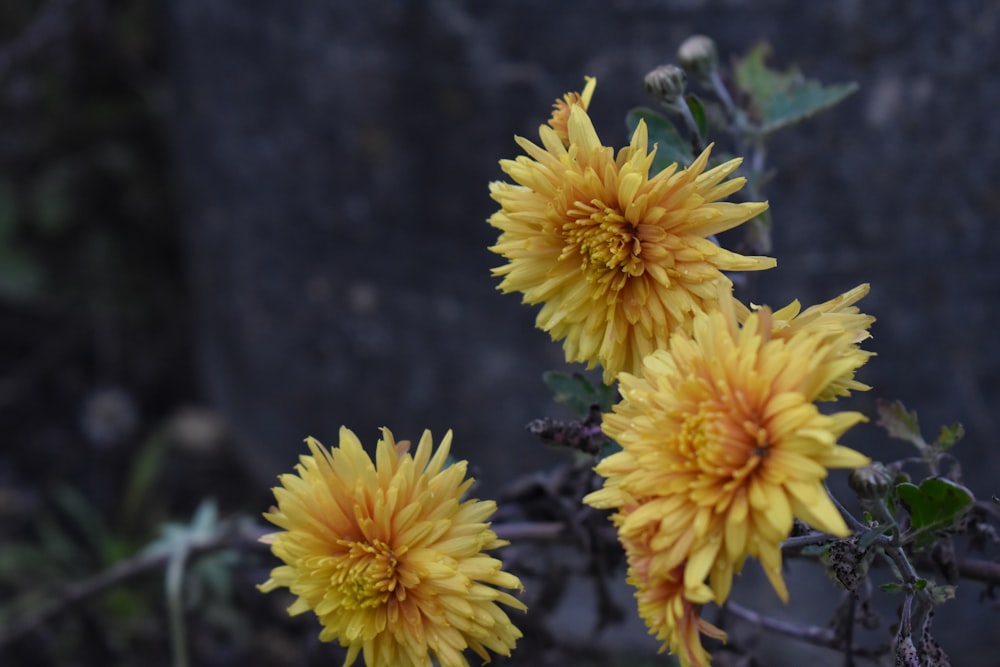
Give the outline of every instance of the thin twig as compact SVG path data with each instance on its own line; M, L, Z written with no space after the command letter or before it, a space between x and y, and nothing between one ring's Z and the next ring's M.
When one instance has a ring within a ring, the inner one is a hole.
M709 80L712 88L723 107L730 121L735 121L739 112L720 75L718 69L713 68L709 76Z
M543 542L552 541L564 536L566 532L566 525L562 522L511 522L507 523L495 524L492 528L498 538L515 543L521 543L531 541Z
M173 552L142 552L130 558L122 560L105 570L87 579L69 584L49 602L0 631L0 649L30 633L67 609L137 576L167 567L174 556ZM273 531L268 528L237 521L232 523L228 530L223 530L207 538L192 539L188 546L187 557L192 559L200 555L228 548L269 548L258 541L262 536ZM511 522L493 526L499 538L518 543L533 541L543 542L556 540L565 535L565 525L559 522Z
M863 523L858 519L839 501L835 495L831 493L828 487L824 484L828 496L851 526L856 530L866 531L869 527Z
M188 556L188 549L183 545L174 552L166 565L165 584L165 590L171 641L171 649L174 667L189 667L189 661L187 647L186 630L184 621L183 588L185 566Z
M724 611L760 628L811 644L839 651L844 650L843 640L835 635L832 630L816 626L801 625L764 615L729 600L724 606ZM883 649L853 646L850 649L851 654L860 657L876 657L885 653Z
M855 625L855 615L858 598L855 593L848 593L845 598L844 601L847 606L846 618L842 626L844 631L842 638L843 642L844 660L845 667L851 667L855 664L854 657L854 648L853 641Z
M895 565L904 584L914 586L920 577L918 575L903 549L893 543L893 538L884 536L875 543L882 545L881 552Z
M1000 562L968 558L957 558L954 562L960 578L996 585L1000 585ZM929 569L937 567L929 555L923 554L914 557L914 565L922 568Z
M166 566L173 556L172 552L143 552L119 562L109 568L87 579L67 585L52 601L29 613L0 631L0 648L30 633L63 611L139 575L160 569ZM265 547L259 543L259 538L268 531L258 526L251 527L242 522L233 522L228 530L222 530L208 538L192 540L189 547L189 557L235 547Z
M808 546L816 545L836 541L838 538L822 532L812 532L812 533L790 537L784 541L781 545L782 550L796 550Z

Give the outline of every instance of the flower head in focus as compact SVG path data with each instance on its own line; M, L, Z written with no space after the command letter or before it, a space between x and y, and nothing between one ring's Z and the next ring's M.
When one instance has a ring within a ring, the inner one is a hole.
M435 453L430 433L425 431L414 454L407 453L408 442L395 443L391 432L384 428L373 462L351 430L341 428L339 446L329 451L311 437L307 441L311 454L302 456L294 474L282 474L274 491L278 505L264 517L284 530L267 536L274 554L283 562L259 588L265 593L284 586L297 598L288 613L295 615L312 610L322 624L321 641L335 640L349 650L345 665L352 665L362 652L367 667L429 666L433 657L441 667L469 667L463 651L468 647L489 663L489 650L508 656L520 634L500 605L525 610L522 602L498 588L521 589L519 578L502 571L502 562L481 552L505 545L484 521L496 510L495 502L461 498L474 481L467 477L465 461L445 467L452 437L449 431Z
M661 575L683 565L685 590L696 591L707 580L718 604L727 599L733 579L748 555L758 558L780 598L788 599L781 571L781 543L788 537L794 517L832 535L847 536L848 528L823 486L829 468L855 468L869 464L869 458L837 443L846 430L865 418L858 412L820 413L813 401L842 373L843 364L828 362L854 344L854 333L848 330L835 337L821 329L806 327L785 337L776 336L771 310L762 307L748 315L741 327L726 309L695 315L692 334L674 333L667 348L647 356L641 376L622 374L619 378L622 401L604 418L603 431L623 448L601 461L595 470L606 478L604 487L584 498L591 506L618 510L616 521L622 544L644 535L654 556L651 566Z
M838 364L842 371L817 395L817 400L826 401L849 395L851 391L865 391L871 387L854 379L855 371L867 362L874 353L860 349L859 344L872 337L869 330L875 318L860 312L855 304L869 292L871 285L864 283L826 302L812 306L803 311L798 300L774 312L771 318L774 338L790 339L806 331L826 337L834 341L850 338L853 345L833 345L826 348L831 355L826 359L830 364ZM745 321L758 306L747 307L734 300L737 317L741 322Z
M722 271L760 270L775 266L772 258L744 256L724 249L711 240L712 235L738 226L765 210L767 203L731 203L719 201L741 189L745 178L728 178L740 164L738 158L708 170L709 148L685 169L675 164L656 174L649 174L655 151L649 152L646 125L640 122L629 145L617 153L602 144L584 106L570 103L566 143L549 125L540 126L541 147L521 137L515 139L527 155L501 162L501 167L515 183L495 182L490 185L491 196L501 207L488 220L502 232L492 250L509 261L492 272L503 279L499 287L503 292L522 292L524 303L543 304L535 322L555 340L562 340L567 361L603 366L604 382L610 385L619 371L639 372L643 358L654 350L665 346L672 331L690 329L692 314L716 307L719 285L732 286Z
M585 86L582 93L574 92L567 93L561 98L556 100L553 105L553 110L548 125L553 129L564 144L568 144L569 140L568 131L568 124L571 108L577 105L587 111L596 86L596 77L585 76Z

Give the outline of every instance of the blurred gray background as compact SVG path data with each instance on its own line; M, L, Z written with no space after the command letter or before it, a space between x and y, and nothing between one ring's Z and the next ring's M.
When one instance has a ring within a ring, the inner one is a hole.
M984 0L935 1L649 0L463 2L443 0L355 3L320 1L175 0L166 4L174 89L176 165L191 285L197 301L199 367L207 396L233 422L242 450L266 478L292 466L307 434L332 444L342 423L371 444L384 424L400 438L455 429L457 455L471 460L488 494L521 472L556 459L523 430L528 420L544 414L567 415L554 406L539 376L562 365L562 348L533 326L535 311L498 292L488 270L500 262L486 249L497 236L485 221L493 210L486 183L502 176L496 161L517 155L513 134L535 137L556 96L581 87L584 74L599 78L591 113L606 144L626 142L625 111L647 103L641 77L654 66L668 61L684 38L698 32L714 37L724 58L767 39L781 68L796 63L809 76L828 82L857 81L861 90L840 106L776 136L768 156L777 173L769 188L778 268L760 277L760 300L781 306L795 297L810 305L866 281L873 287L861 307L878 318L871 346L878 354L859 375L876 389L850 404L872 415L875 397L898 398L919 412L928 437L943 423L963 421L969 433L958 452L971 485L983 496L998 492L997 402L1000 398L997 297L1000 283L993 256L998 240L1000 128L995 119L1000 97L999 2ZM957 665L987 665L962 659L962 649L973 637L995 655L1000 637L981 635L998 617L969 593L965 612L947 609L956 626L946 645ZM851 431L844 442L877 458L896 459L907 451L868 423Z
M488 485L507 478L506 462L536 464L538 447L521 430L526 421L553 408L539 375L562 364L561 348L533 326L535 310L497 292L488 270L501 261L485 249L497 236L485 220L494 209L486 183L502 176L496 161L518 154L512 135L535 137L555 98L594 74L600 80L591 112L606 144L627 142L623 116L633 106L649 104L640 87L644 72L672 57L684 37L702 32L715 38L724 57L769 40L779 67L798 64L807 75L827 82L858 81L861 91L838 107L776 136L768 157L777 174L767 190L775 220L777 269L760 275L759 296L771 304L823 301L863 281L873 285L862 306L878 318L872 347L880 354L861 373L876 389L859 403L868 410L875 395L900 399L919 412L929 432L954 419L965 423L985 465L995 466L1000 453L988 443L996 432L998 356L992 348L1000 273L991 268L1000 192L994 178L1000 158L994 108L1000 99L997 2L624 1L574 3L572 8L541 2L247 2L179 0L168 4L177 101L176 150L191 278L199 305L201 369L211 397L233 418L241 438L279 470L296 458L305 434L332 440L343 423L371 441L382 424L404 437L455 428L458 452L478 463ZM849 435L857 446L889 447L869 425Z

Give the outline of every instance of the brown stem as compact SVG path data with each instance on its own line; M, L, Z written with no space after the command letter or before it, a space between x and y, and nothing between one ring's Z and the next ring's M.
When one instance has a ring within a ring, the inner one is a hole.
M993 585L1000 585L1000 562L969 558L956 558L955 565L960 578L987 583ZM928 555L921 554L913 557L915 566L925 569L934 569L938 567Z
M0 648L5 646L32 632L65 610L139 575L161 569L166 566L172 556L170 552L142 552L130 558L122 560L105 570L87 579L69 584L62 589L53 599L36 610L28 613L15 622L0 630ZM192 557L228 548L252 548L267 549L266 545L260 544L260 538L273 531L267 527L252 525L242 522L233 522L229 528L207 538L191 540L187 556ZM565 531L565 526L558 522L511 522L492 526L499 538L515 542L538 541L544 542L558 539Z
M843 640L835 634L832 630L816 626L805 626L767 616L742 606L729 600L724 607L724 611L761 628L814 645L840 651L845 649ZM851 646L850 653L855 656L864 657L876 657L885 653L885 649Z
M172 556L171 552L142 552L132 557L118 562L107 569L87 579L69 584L51 601L0 630L0 648L30 633L63 611L123 582L136 576L166 567ZM222 530L208 538L191 540L188 551L188 558L228 548L245 548L250 547L267 548L258 541L265 534L272 531L258 526L251 526L243 522L233 522L228 530Z
M492 525L492 529L496 534L498 538L514 543L530 541L546 542L554 540L566 534L566 525L561 522L510 522Z

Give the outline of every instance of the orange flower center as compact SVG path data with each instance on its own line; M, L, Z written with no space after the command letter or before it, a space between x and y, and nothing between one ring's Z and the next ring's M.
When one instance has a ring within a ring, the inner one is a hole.
M614 289L620 289L629 277L643 275L644 267L641 257L641 240L636 226L626 221L620 211L596 199L589 204L578 201L568 213L570 220L562 225L566 245L560 259L577 254L581 259L582 269L589 281L607 284Z
M385 604L397 585L398 556L389 545L377 539L371 543L338 539L337 544L348 548L348 552L337 559L331 584L343 593L342 605L348 609L369 608Z
M697 411L684 417L678 439L679 451L698 474L702 484L712 487L721 483L725 489L731 490L744 483L765 462L771 446L766 428L762 425L758 414L746 406L721 406L712 401L707 401L698 406Z

